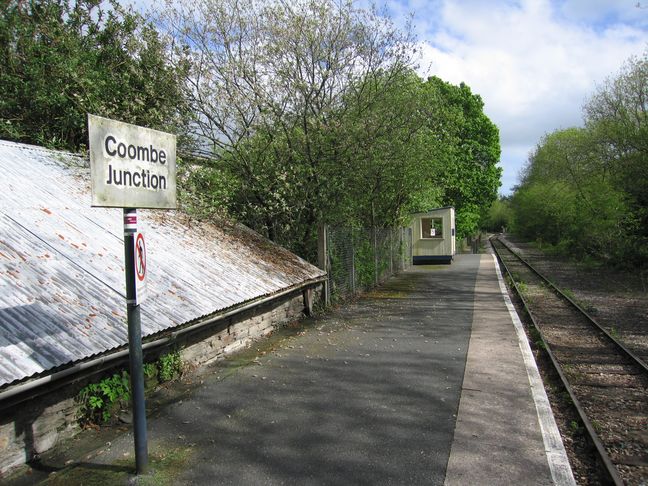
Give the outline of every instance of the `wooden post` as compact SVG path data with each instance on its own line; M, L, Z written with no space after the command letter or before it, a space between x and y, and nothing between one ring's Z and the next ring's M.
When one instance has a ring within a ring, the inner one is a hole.
M401 256L401 270L405 271L406 267L406 260L404 240L404 228L399 228L399 252Z
M355 256L355 252L353 228L352 227L350 231L351 249L351 278L352 294L356 294L356 279Z
M377 233L377 229L374 225L372 228L373 235L374 265L375 285L378 285L379 281L379 276L378 271L379 267L378 258L378 254Z
M330 305L330 293L328 260L328 229L326 225L320 224L318 228L318 266L327 273L327 277L323 287L323 298L325 306Z
M303 295L304 311L307 316L312 316L313 314L312 310L313 308L313 293L312 288L308 288L303 290Z

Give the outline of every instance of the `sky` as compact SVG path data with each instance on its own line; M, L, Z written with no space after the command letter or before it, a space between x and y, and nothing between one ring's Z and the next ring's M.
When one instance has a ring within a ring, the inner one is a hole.
M404 27L411 15L420 53L419 72L423 78L434 75L454 84L464 82L484 100L484 112L500 129L502 179L501 194L508 196L519 181L518 176L529 155L544 135L559 129L583 125L582 109L584 104L608 78L615 76L629 57L641 55L648 50L648 1L626 0L354 0L357 6L382 5L397 26ZM121 0L143 10L154 0Z
M530 153L545 134L564 128L583 125L583 105L607 79L616 75L629 56L638 56L648 49L648 2L637 4L637 0L519 0L402 0L385 4L390 15L397 24L403 25L411 13L421 54L419 73L424 76L435 75L454 84L465 82L485 103L484 112L500 129L502 179L501 194L508 195L519 181L518 176Z

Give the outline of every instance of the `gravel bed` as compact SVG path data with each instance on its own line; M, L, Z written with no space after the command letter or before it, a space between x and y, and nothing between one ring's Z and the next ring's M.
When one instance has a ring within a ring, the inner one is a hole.
M595 418L592 422L613 460L628 464L619 468L628 484L648 484L648 468L641 465L648 462L647 440L643 438L648 432L646 413L648 401L647 379L638 373L627 375L627 366L599 346L604 342L594 336L582 340L579 331L571 332L560 325L560 319L567 313L556 305L543 287L530 284L524 289L538 321L552 324L543 327L543 331L560 361L567 364L563 368L588 415ZM604 268L586 267L567 260L545 255L531 245L509 239L518 252L556 285L564 290L613 335L619 338L640 357L648 358L648 297L640 277ZM601 480L573 409L549 368L539 363L552 405L578 484L600 484ZM538 358L543 354L538 350Z
M648 284L646 276L637 271L624 271L598 265L586 265L564 258L545 254L530 243L521 241L511 236L506 236L506 240L536 268L560 288L574 295L577 302L609 332L617 336L632 350L646 361L648 361Z

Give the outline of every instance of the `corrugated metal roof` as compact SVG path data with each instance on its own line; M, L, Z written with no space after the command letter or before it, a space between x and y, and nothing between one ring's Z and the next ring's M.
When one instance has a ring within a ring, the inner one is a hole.
M0 387L125 345L127 341L123 264L124 254L121 209L90 208L89 166L83 157L0 140L0 169L2 185L0 202ZM143 336L152 335L248 301L277 292L323 275L321 270L245 228L238 226L219 227L193 220L178 211L139 211L137 228L145 232L147 251L147 298L141 306Z

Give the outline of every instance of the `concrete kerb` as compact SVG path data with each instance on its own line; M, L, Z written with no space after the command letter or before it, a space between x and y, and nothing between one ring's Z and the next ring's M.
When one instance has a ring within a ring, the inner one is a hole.
M491 254L494 261L500 290L516 331L519 346L525 365L537 413L546 453L553 480L556 485L572 486L576 484L562 440L561 436L554 418L548 398L528 341L524 328L508 294L497 258L495 254Z

